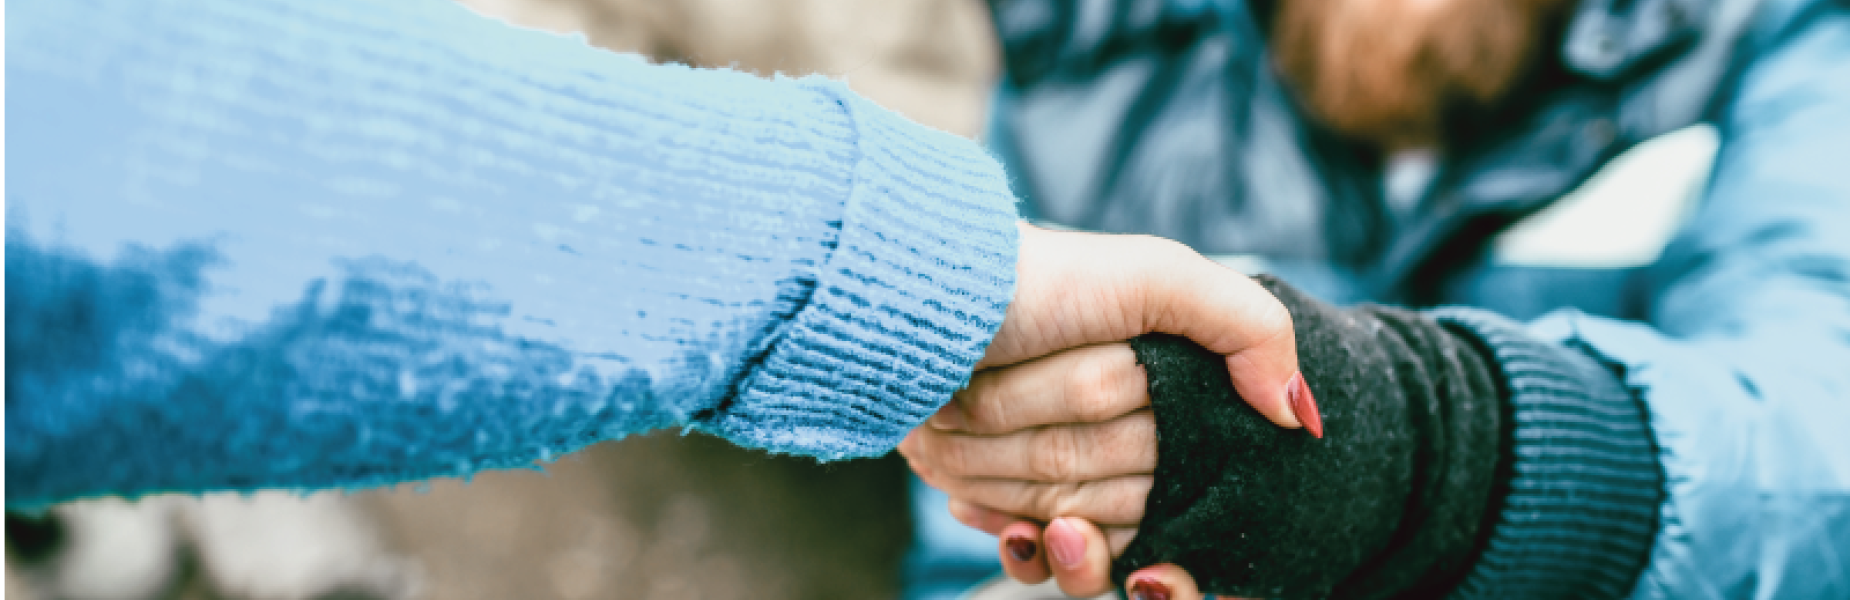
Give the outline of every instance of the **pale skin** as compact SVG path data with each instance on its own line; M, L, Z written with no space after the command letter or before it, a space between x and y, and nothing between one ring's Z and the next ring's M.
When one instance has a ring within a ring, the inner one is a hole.
M1096 595L1110 590L1109 562L1135 536L1156 463L1155 422L1149 407L1147 379L1125 340L1150 332L1178 334L1226 357L1233 385L1261 414L1282 427L1303 427L1289 406L1285 388L1298 371L1295 339L1288 311L1257 283L1174 242L1145 236L1121 236L1049 231L1023 225L1017 290L1002 327L968 387L899 447L923 480L951 494L950 512L965 524L998 536L1005 571L1016 580L1035 584L1053 577L1068 595ZM1202 597L1188 573L1172 565L1157 565L1133 573L1123 585L1134 592L1152 580L1168 590L1170 599ZM1026 560L1016 560L1006 545L1012 539L1034 540L1039 550Z
M1018 581L1035 584L1054 577L1064 592L1077 596L1097 595L1111 590L1109 563L1134 538L1156 467L1156 430L1144 373L1127 344L1120 342L1079 347L1011 367L981 372L953 403L899 446L921 478L951 495L950 511L961 523L997 536L1004 572ZM1163 564L1133 574L1161 581L1173 599L1200 597L1191 578L1181 568ZM1006 545L1013 538L1036 540L1041 550L1025 561L1012 556ZM1080 549L1061 554L1055 545Z

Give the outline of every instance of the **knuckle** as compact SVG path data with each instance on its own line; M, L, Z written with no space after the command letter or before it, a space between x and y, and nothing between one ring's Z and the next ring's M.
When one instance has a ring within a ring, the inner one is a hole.
M992 434L1012 431L1017 428L1013 422L1015 417L1008 408L1011 403L1002 398L991 397L989 401L980 404L981 408L969 411L967 416L971 421L967 424L972 433Z
M1076 484L1049 484L1033 486L1033 507L1039 517L1047 519L1073 514Z
M959 476L967 474L970 469L970 454L964 444L954 437L948 436L941 436L931 445L930 454L936 457L937 469L944 473Z
M1114 354L1102 353L1091 358L1078 368L1068 395L1069 408L1074 416L1081 421L1093 422L1108 419L1120 412L1127 383L1134 369L1127 369L1122 361Z
M1259 331L1265 332L1267 338L1273 338L1293 331L1293 322L1289 311L1281 302L1268 293L1256 309L1251 321Z
M1008 494L1006 498L996 498L1001 502L996 506L1008 513L1033 518L1037 518L1045 513L1045 503L1048 497L1045 485L1026 484L1014 487Z
M1059 486L1049 486L1055 488L1053 494L1046 500L1050 516L1067 516L1086 517L1089 512L1089 502L1083 498L1092 484L1086 483L1076 483Z
M1141 521L1151 479L1144 477L1130 477L1102 481L1081 483L1068 497L1060 499L1060 505L1056 508L1061 514L1085 518L1101 525L1134 525Z
M1052 428L1042 430L1036 434L1035 451L1031 453L1029 468L1031 473L1040 480L1057 482L1075 479L1080 471L1079 445L1074 438L1073 432L1067 428Z
M1125 418L1110 422L1098 428L1093 445L1101 449L1101 453L1107 455L1125 456L1142 450L1137 443L1137 424L1135 418Z
M968 432L985 433L1008 431L1010 415L1008 409L1010 403L1007 399L1008 393L1007 381L1003 376L1009 372L1005 371L1000 373L986 373L978 375L983 378L980 383L974 382L961 400Z

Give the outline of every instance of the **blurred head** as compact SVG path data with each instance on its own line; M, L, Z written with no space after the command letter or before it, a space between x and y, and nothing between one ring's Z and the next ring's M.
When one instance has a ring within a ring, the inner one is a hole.
M1546 37L1556 19L1574 0L1279 0L1270 38L1276 67L1312 116L1339 132L1391 149L1435 145L1441 138L1448 114L1492 109L1510 95L1549 45Z

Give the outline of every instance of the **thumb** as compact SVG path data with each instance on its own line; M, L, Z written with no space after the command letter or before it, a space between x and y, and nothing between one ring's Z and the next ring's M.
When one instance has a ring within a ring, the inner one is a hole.
M1156 319L1149 331L1181 335L1209 350L1223 355L1233 384L1242 398L1274 424L1290 428L1305 427L1313 436L1322 437L1322 422L1313 396L1299 370L1293 321L1289 311L1273 294L1251 278L1199 255L1184 263L1149 284L1156 290L1151 301L1158 304L1150 310Z
M1017 271L1017 288L1000 329L977 368L1004 366L1086 344L1121 341L1152 332L1179 334L1224 357L1234 386L1244 399L1273 423L1292 428L1308 426L1313 434L1322 434L1312 398L1298 373L1298 358L1290 313L1272 294L1250 278L1206 258L1180 243L1153 237L1050 231L1023 224Z

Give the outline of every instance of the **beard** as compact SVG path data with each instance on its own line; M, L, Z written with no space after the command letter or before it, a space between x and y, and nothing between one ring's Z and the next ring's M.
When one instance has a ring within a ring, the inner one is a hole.
M1276 70L1312 117L1339 133L1389 149L1432 147L1443 141L1447 122L1459 114L1490 112L1507 99L1533 68L1560 17L1575 0L1278 0L1269 40Z

